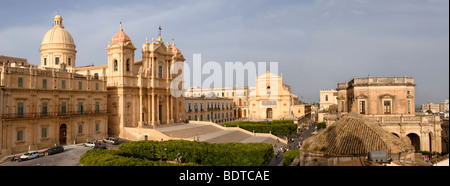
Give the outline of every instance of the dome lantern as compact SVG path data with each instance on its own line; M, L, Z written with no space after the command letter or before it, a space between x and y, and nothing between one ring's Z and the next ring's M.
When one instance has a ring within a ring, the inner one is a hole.
M54 24L52 28L45 34L43 38L40 46L41 62L41 67L57 68L61 68L63 63L64 65L62 66L67 67L67 71L72 71L75 66L76 54L77 53L75 44L71 34L62 26L62 18L59 14L54 17Z
M54 19L54 26L61 26L62 28L62 18L59 14L55 16Z

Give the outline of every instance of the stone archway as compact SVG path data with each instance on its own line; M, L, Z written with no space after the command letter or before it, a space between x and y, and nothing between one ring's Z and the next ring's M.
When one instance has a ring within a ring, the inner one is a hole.
M416 150L421 150L420 147L420 138L417 134L413 133L411 133L407 135L408 139L409 139L410 143L415 149Z
M59 129L59 141L60 145L65 145L67 142L67 128L66 124L63 123L63 125L62 123Z

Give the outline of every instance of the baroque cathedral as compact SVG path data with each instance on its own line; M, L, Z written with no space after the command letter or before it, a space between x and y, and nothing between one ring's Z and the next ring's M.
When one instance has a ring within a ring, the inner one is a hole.
M40 48L40 65L29 64L26 59L6 56L0 56L0 150L0 157L25 151L42 149L57 145L70 144L99 140L111 136L124 137L124 128L154 128L155 126L173 123L184 119L184 98L172 96L170 87L174 79L178 79L176 87L182 87L182 69L170 71L175 63L185 61L182 52L172 43L163 43L160 33L158 38L151 41L146 40L142 45L142 59L135 61L135 52L136 48L130 37L124 32L121 24L118 31L107 44L108 61L106 65L76 67L76 46L71 34L64 28L62 17L57 14L54 18L54 26L44 35Z

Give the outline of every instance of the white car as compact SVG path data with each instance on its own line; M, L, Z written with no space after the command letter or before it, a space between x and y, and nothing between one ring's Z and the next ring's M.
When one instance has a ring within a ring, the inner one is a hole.
M93 142L87 142L83 145L86 147L93 147L91 148L95 147L95 143Z
M103 142L108 143L110 143L114 145L118 143L118 140L115 138L109 137L105 139L104 138Z
M21 161L22 160L26 160L33 159L39 156L38 152L36 151L32 151L25 153L26 154L20 156Z

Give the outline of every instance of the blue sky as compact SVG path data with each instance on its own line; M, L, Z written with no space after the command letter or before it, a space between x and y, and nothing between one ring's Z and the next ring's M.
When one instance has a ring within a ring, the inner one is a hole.
M290 85L293 93L297 94L308 102L319 101L319 89L336 88L338 82L343 82L354 77L380 76L414 76L416 84L416 106L428 102L440 102L449 98L449 0L335 0L276 1L260 0L236 1L227 0L141 1L94 1L88 0L66 1L28 1L18 0L10 1L0 0L0 55L27 58L30 63L39 64L39 48L43 36L52 26L54 17L58 10L63 19L63 25L72 35L77 46L76 66L107 64L107 43L118 30L120 21L137 48L135 60L140 60L142 46L146 38L158 37L158 25L163 27L162 35L165 42L171 42L173 38L177 46L183 53L189 64L194 53L202 53L202 62L215 61L220 63L229 62L278 62L278 71L283 73L284 83ZM248 85L254 85L254 78L249 78Z

